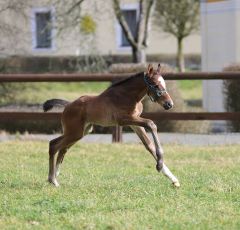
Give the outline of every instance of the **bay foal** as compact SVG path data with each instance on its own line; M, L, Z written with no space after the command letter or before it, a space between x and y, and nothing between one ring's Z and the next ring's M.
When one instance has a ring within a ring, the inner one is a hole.
M139 137L148 151L149 151L156 161L156 169L161 172L171 180L174 186L179 187L180 185L179 181L171 172L163 161L163 150L158 139L157 128L153 121L141 117L143 106L141 102L144 96L147 94L153 102L156 102L161 105L164 109L168 110L173 107L173 102L167 91L165 82L163 78L160 74L160 63L155 71L152 65L149 65L146 73L139 73L112 85L99 95L97 96L83 96L72 102L68 102L60 99L52 99L45 102L43 108L45 112L57 105L65 106L61 119L63 131L63 135L50 141L49 148L49 170L48 181L54 185L59 186L56 178L59 173L59 166L62 162L67 151L71 146L79 140L91 130L93 124L104 126L113 126L117 125L124 126L130 126ZM148 136L145 130L149 131L153 138L153 142ZM57 159L55 163L55 156L58 153Z

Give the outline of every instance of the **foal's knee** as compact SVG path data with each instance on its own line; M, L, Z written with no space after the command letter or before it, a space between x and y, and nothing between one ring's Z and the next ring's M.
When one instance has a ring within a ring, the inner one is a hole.
M147 127L145 127L149 130L154 131L152 132L157 132L157 127L154 122L150 120L150 121L147 122Z
M56 152L55 144L54 140L51 140L49 143L49 154L50 156L55 154Z
M57 151L58 150L57 148L59 147L57 147L64 137L62 136L59 137L50 141L49 144L49 153L50 155L54 155Z

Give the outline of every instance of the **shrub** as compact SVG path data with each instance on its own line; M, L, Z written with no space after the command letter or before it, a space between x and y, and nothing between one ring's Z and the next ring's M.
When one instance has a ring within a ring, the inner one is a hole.
M70 68L78 72L97 73L106 72L108 66L106 61L101 55L97 54L90 54L82 57L79 57L74 60L70 61L69 64Z
M232 112L239 112L240 110L240 80L225 80L224 83L225 104L225 107L227 111ZM229 127L231 131L239 132L240 130L240 121L230 121L229 123ZM223 69L225 70L222 71L233 72L240 71L240 65L239 63L237 64L233 64Z
M17 96L22 90L26 89L26 88L28 84L16 83L0 83L0 105L3 104L10 103L8 102L14 101ZM7 67L6 63L4 62L0 62L0 73L10 73L14 71L17 72L17 67L15 68Z

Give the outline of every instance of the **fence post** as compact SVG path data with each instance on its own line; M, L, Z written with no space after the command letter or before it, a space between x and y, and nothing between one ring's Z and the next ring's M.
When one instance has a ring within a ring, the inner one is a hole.
M122 127L120 126L115 126L114 128L113 126L112 138L112 142L115 143L121 143L122 141Z

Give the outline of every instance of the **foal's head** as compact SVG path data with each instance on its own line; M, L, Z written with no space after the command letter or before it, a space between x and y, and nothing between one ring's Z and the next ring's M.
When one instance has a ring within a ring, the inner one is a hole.
M173 102L168 92L167 91L165 82L163 78L160 73L160 71L161 67L159 63L157 70L154 70L152 65L150 64L149 63L147 72L144 77L144 80L148 88L148 94L150 98L153 102L157 102L158 104L162 105L165 110L168 110L172 108L173 106Z

